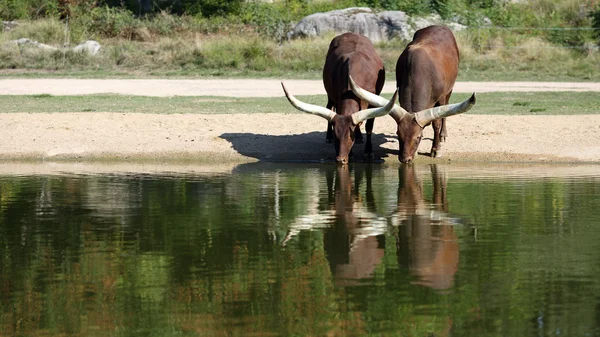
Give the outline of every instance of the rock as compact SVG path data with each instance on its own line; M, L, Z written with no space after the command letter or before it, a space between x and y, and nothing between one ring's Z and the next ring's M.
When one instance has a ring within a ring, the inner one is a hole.
M17 21L2 21L3 32L4 31L9 31L15 28L19 25Z
M74 53L75 52L86 52L90 55L94 56L97 55L101 48L100 44L96 41L92 40L88 40L81 44L80 44L73 48Z
M316 13L303 18L287 35L288 39L292 39L300 37L306 37L319 36L332 31L336 33L352 32L361 34L367 36L371 41L376 42L390 40L394 38L399 38L405 40L411 40L413 35L416 30L435 24L443 24L443 21L439 15L431 15L425 18L412 18L402 11L385 11L377 13L366 7L353 7L349 8L322 13ZM449 23L448 25L452 30L457 31L467 27L456 23Z
M23 38L16 40L11 41L19 46L29 46L51 51L58 50L58 48L52 46L37 42L38 41L27 39L29 38Z

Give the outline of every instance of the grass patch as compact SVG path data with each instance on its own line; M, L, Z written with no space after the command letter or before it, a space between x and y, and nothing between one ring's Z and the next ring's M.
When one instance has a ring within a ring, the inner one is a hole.
M38 94L34 95L31 95L32 98L36 99L40 99L52 97L52 95L50 94Z
M545 112L548 110L545 108L534 108L530 109L530 112L534 113L539 112Z
M29 113L94 112L150 113L170 114L174 113L189 114L273 113L301 113L292 107L283 96L274 98L240 98L203 96L199 97L184 97L180 96L168 98L157 97L106 95L72 96L29 95L27 96L0 96L0 105L6 113L23 112ZM468 114L515 115L528 115L541 113L550 115L600 114L600 103L597 92L543 92L539 93L478 93L476 106ZM305 102L324 106L326 102L326 95L298 96ZM451 104L467 99L470 94L453 94ZM391 94L383 96L390 98Z

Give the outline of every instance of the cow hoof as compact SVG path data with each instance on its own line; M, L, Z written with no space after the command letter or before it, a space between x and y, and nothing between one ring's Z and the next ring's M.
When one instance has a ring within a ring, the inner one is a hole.
M370 162L374 161L375 157L373 153L365 153L364 156L365 161Z
M442 156L442 151L441 149L439 150L432 149L430 154L432 158L441 158Z

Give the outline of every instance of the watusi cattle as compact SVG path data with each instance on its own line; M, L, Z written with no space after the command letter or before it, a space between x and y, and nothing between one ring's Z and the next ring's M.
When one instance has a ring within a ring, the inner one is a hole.
M320 116L328 120L327 141L331 142L333 137L336 154L336 159L339 163L346 164L351 154L351 150L355 142L362 142L362 135L360 131L360 124L367 119L366 127L367 139L365 146L365 154L370 157L372 153L371 136L375 117L386 115L392 105L385 110L372 108L367 102L358 98L349 87L348 80L349 76L353 77L357 84L372 94L379 94L383 87L385 79L385 71L383 62L375 50L374 46L368 38L359 34L351 33L346 33L335 37L331 42L327 54L323 72L323 82L329 100L326 107L308 104L299 101L289 94L284 86L284 91L288 99L293 106L302 111Z
M475 103L475 95L460 104L447 105L451 96L458 72L459 58L458 48L453 34L448 27L435 25L427 27L417 31L412 40L403 51L396 64L396 77L400 106L395 108L390 115L396 120L399 145L399 160L404 163L412 162L421 140L423 128L431 123L434 130L434 138L431 150L431 157L441 157L441 141L445 141L447 135L445 118L469 110ZM352 82L355 94L373 106L382 106L387 104L388 100L377 95L373 95L369 90L360 90L361 84L356 81Z

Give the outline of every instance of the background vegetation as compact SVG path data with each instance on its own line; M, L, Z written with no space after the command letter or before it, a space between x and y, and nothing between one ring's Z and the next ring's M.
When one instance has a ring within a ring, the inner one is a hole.
M325 53L332 36L288 41L285 36L296 21L311 13L355 6L368 6L378 10L402 10L413 16L439 15L446 20L466 25L471 28L457 33L462 55L460 76L464 79L592 80L600 78L598 45L600 40L600 4L594 0L533 0L515 3L502 0L419 0L415 1L369 0L285 0L268 3L257 1L178 0L174 1L150 0L0 0L0 19L19 21L17 27L0 33L0 70L7 75L46 74L84 76L254 76L319 78ZM24 37L55 46L72 46L88 39L98 40L104 49L95 57L69 51L43 51L38 49L19 47L9 41ZM407 41L394 40L376 45L390 71Z

